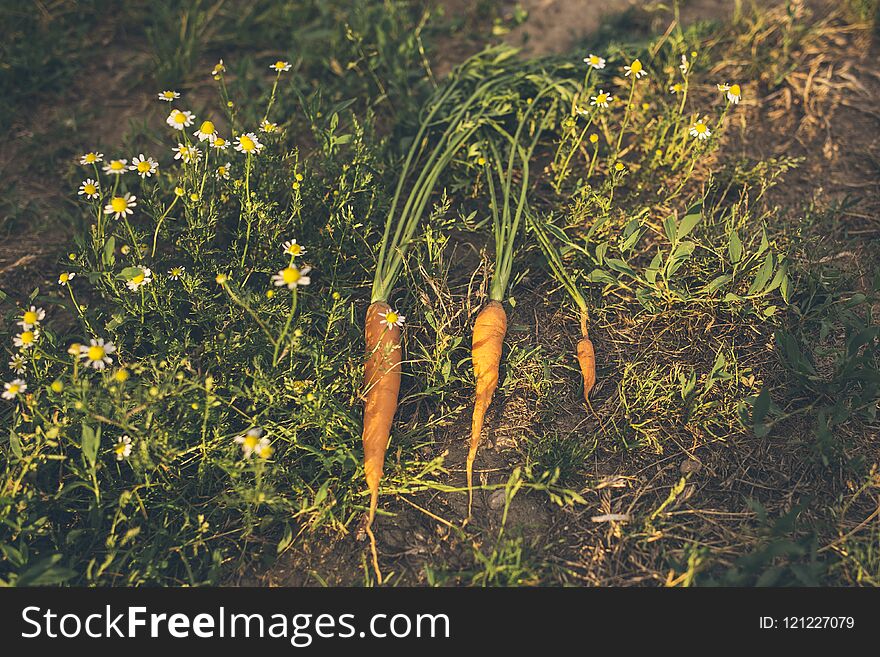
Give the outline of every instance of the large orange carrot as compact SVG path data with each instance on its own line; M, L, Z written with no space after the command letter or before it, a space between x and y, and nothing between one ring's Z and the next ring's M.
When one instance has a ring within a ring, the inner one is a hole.
M485 415L498 384L499 372L503 343L507 327L507 317L501 302L491 300L477 316L473 330L472 359L476 383L476 396L472 422L470 446L466 465L468 493L468 518L471 514L473 491L473 466L480 440Z
M365 405L363 423L363 437L365 474L370 494L370 505L366 529L370 539L374 568L381 584L375 538L371 529L378 503L379 486L383 473L384 459L390 436L392 422L397 408L401 377L401 358L400 329L397 325L381 322L392 310L385 301L376 301L368 307L365 324L366 359L364 375L365 393Z

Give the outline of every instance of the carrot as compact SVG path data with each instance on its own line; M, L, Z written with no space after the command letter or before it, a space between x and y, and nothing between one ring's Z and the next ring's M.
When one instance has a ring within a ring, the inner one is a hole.
M570 271L566 267L559 251L551 241L547 233L551 232L561 239L567 241L567 236L549 220L539 221L530 216L528 223L530 229L536 236L553 274L569 294L580 310L580 318L581 338L577 344L576 354L583 380L583 392L585 401L589 404L589 395L596 383L596 364L594 347L588 336L589 315L586 300Z
M501 303L493 300L488 303L478 315L474 325L472 343L472 359L476 383L476 397L472 420L471 438L466 467L468 492L468 517L472 506L473 490L473 466L480 441L485 415L498 384L499 372L503 343L507 328L507 316Z
M577 343L577 359L579 363L584 383L584 397L585 401L589 402L589 394L594 386L596 381L595 360L595 354L593 345L590 339L585 336Z
M390 436L392 422L397 408L401 377L401 352L400 329L396 324L383 324L382 319L393 310L384 300L371 303L367 311L365 325L366 358L364 376L366 402L364 411L362 440L364 449L365 476L370 494L370 505L366 528L370 540L375 570L379 575L377 552L372 527L378 503L379 486L383 473L384 460Z

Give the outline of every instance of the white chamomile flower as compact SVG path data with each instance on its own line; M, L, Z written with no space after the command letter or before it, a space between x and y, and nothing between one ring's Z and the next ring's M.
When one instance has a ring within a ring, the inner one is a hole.
M586 58L583 59L584 63L596 70L600 70L606 67L606 60L603 58L593 54L589 54Z
M286 61L279 60L270 65L269 68L279 73L289 71L291 67L290 63Z
M117 461L121 461L130 456L132 449L132 440L127 434L118 439L116 444L113 449Z
M226 69L223 59L220 59L218 63L214 66L211 73L212 77L216 77L227 70Z
M263 430L259 428L251 428L243 435L238 436L234 438L234 442L240 445L245 459L249 459L255 451L260 442Z
M75 277L75 273L71 272L63 272L59 275L58 284L63 285L69 284L71 280Z
M110 175L123 175L127 169L127 159L116 159L110 161L104 165L103 170L106 173Z
M40 335L39 329L35 328L23 331L13 338L13 344L21 350L23 351L34 347Z
M99 197L99 183L90 178L82 182L78 190L78 195L84 196L88 199L95 199Z
M217 132L214 123L208 120L202 122L201 127L193 134L201 141L207 141L211 144L217 137Z
M142 154L140 154L133 158L129 169L136 172L140 176L143 178L150 177L158 171L158 163L151 157L146 157Z
M80 164L85 165L94 165L103 161L103 154L98 152L89 152L82 155L80 159Z
M10 370L17 374L24 374L27 363L26 359L23 355L19 353L12 356L8 364Z
M191 126L196 117L189 111L181 111L173 108L166 120L166 123L173 128L179 130L183 130L183 129Z
M211 146L216 149L224 151L228 149L229 144L228 140L225 139L217 135L214 140L211 142Z
M112 342L105 342L103 338L90 339L90 345L80 345L80 357L85 361L87 366L91 367L97 370L102 370L107 366L112 364L113 360L111 354L115 353L116 349Z
M286 286L288 289L292 289L310 284L310 278L308 275L312 268L307 266L300 269L293 266L289 266L272 276L272 281L276 287Z
M174 266L168 270L169 279L170 278L173 280L179 280L184 274L186 270L184 266Z
M26 330L30 329L38 325L41 321L45 319L45 312L43 308L38 308L32 305L31 305L29 309L24 312L21 319L17 324Z
M20 394L24 393L27 389L27 385L23 379L15 379L10 382L4 383L4 390L2 394L2 398L8 400L12 400Z
M267 133L272 133L277 131L278 125L267 120L263 120L260 124L260 131Z
M138 267L138 273L134 274L126 283L126 286L132 291L137 291L142 286L151 282L152 278L152 272L150 268L144 267Z
M306 252L305 248L300 244L298 244L296 239L287 241L282 244L284 254L294 257L298 257L302 255Z
M118 219L124 216L133 214L133 208L137 206L136 197L127 192L122 196L117 196L110 199L104 210L104 214L111 215Z
M202 154L200 149L195 146L189 146L182 143L178 143L178 146L172 149L175 154L174 159L177 160L182 160L185 164L199 162Z
M608 108L610 102L611 102L615 99L612 95L600 90L596 96L591 96L591 100L590 105L599 107L604 108Z
M636 80L648 74L645 71L641 62L639 59L634 59L629 66L624 66L625 77L629 77L632 73Z
M720 92L726 93L727 100L734 104L739 104L742 97L742 92L739 84L728 85L726 84L718 84L717 87Z
M394 327L400 328L404 325L405 317L397 312L396 310L389 310L384 314L380 320L380 324L381 324L389 328Z
M171 90L167 90L158 93L157 95L159 100L167 102L172 102L175 100L180 98L180 93L176 91Z
M259 154L263 147L256 134L250 132L239 136L236 140L235 150L247 154Z
M708 139L711 135L711 132L706 123L706 118L698 119L692 126L690 130L690 135L701 141Z
M684 89L684 85L682 83L678 82L676 83L675 83L669 87L669 91L674 94L677 94L681 93Z
M679 68L683 76L687 74L689 69L689 62L686 55L682 53Z
M231 163L227 162L226 163L217 167L216 171L216 175L217 179L229 179L230 175Z

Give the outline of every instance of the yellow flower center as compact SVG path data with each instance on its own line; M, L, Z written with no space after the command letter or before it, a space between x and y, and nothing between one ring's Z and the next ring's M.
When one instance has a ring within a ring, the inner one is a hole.
M221 147L226 144L226 140L220 137L215 138L215 147Z
M281 69L285 67L286 63L283 61L279 60L274 65L276 69Z
M151 170L151 166L149 161L140 161L137 165L137 171L141 173L147 172Z
M85 155L85 161L89 163L93 163L96 162L96 155L93 153L89 153Z
M701 134L706 132L707 130L707 126L703 123L697 123L694 128L696 132Z
M30 311L26 311L23 316L23 321L28 324L34 324L38 321L38 317L36 312Z
M97 193L97 189L95 185L93 184L86 184L84 187L84 192L88 195L93 195Z
M734 95L735 96L741 96L741 90L740 85L736 84L730 86L729 90L730 94Z
M204 121L200 128L200 132L204 134L212 134L215 132L215 128L214 124L210 121Z
M624 169L624 165L623 164L618 162L618 163L615 164L615 170L620 171Z
M246 135L240 137L239 143L242 149L247 152L254 150L255 146L254 142L251 138Z
M599 57L594 55L593 55L589 57L589 63L593 65L598 65L599 61Z
M117 213L122 213L128 208L128 204L125 198L121 197L114 197L111 201L110 205L113 211Z
M282 275L283 281L287 284L292 284L298 282L301 277L300 271L296 268L292 267L288 267L282 271Z
M676 93L680 92L682 89L682 85L679 83L677 83L673 85L673 92Z
M598 141L598 135L594 133L589 136L589 139L591 143L597 143Z
M105 351L104 346L94 345L89 348L87 355L90 360L94 361L98 361L103 359L105 355Z
M643 68L642 64L639 59L635 59L632 63L630 67L631 72L635 74L641 72Z
M127 445L123 442L121 442L116 445L115 449L115 453L118 455L123 455L125 451Z
M65 273L62 273L59 278L59 281L63 283L67 283L69 280L69 274Z
M248 435L244 437L243 446L248 449L253 450L257 445L259 440L257 436L253 435Z
M217 172L218 170L218 174L222 176L226 176L227 174L227 170L225 166L219 166Z
M139 274L134 276L130 281L136 285L137 285L141 284L144 280L145 276L143 272Z
M174 99L174 95L173 92L167 91L166 91L162 94L164 98L169 99Z
M18 394L20 390L20 386L17 384L12 384L7 389L9 394L14 395Z
M32 331L26 331L20 334L20 339L23 344L30 344L34 342L35 336Z
M178 111L174 113L173 119L177 124L182 124L186 123L186 116L183 112Z
M394 324L398 321L399 317L398 314L393 311L389 311L385 316L386 321L389 325Z
M113 160L110 165L110 169L114 171L124 170L124 165L121 160Z
M601 93L597 95L596 100L597 104L603 104L607 102L607 98L608 98L607 94L603 93Z
M297 244L292 244L288 246L287 252L289 255L296 256L300 255L302 251L301 245Z

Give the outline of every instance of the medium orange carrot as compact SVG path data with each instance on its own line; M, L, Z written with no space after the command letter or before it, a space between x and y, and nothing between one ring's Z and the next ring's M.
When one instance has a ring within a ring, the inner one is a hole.
M589 394L594 386L596 381L595 358L595 354L593 345L590 339L586 335L577 343L577 360L579 362L584 384L584 397L585 401L589 402Z
M507 327L507 317L501 302L491 300L477 316L473 329L472 358L476 383L476 395L472 421L470 448L467 459L468 518L471 514L473 491L473 466L480 440L485 415L498 384L499 372L503 343Z
M378 503L379 486L383 473L384 460L390 436L393 419L397 408L401 377L401 360L400 327L391 322L382 322L393 311L385 301L376 301L368 307L365 324L366 359L364 373L365 403L362 438L364 450L365 475L371 498L366 530L371 542L373 565L380 583L381 575L379 570L375 538L371 529Z

